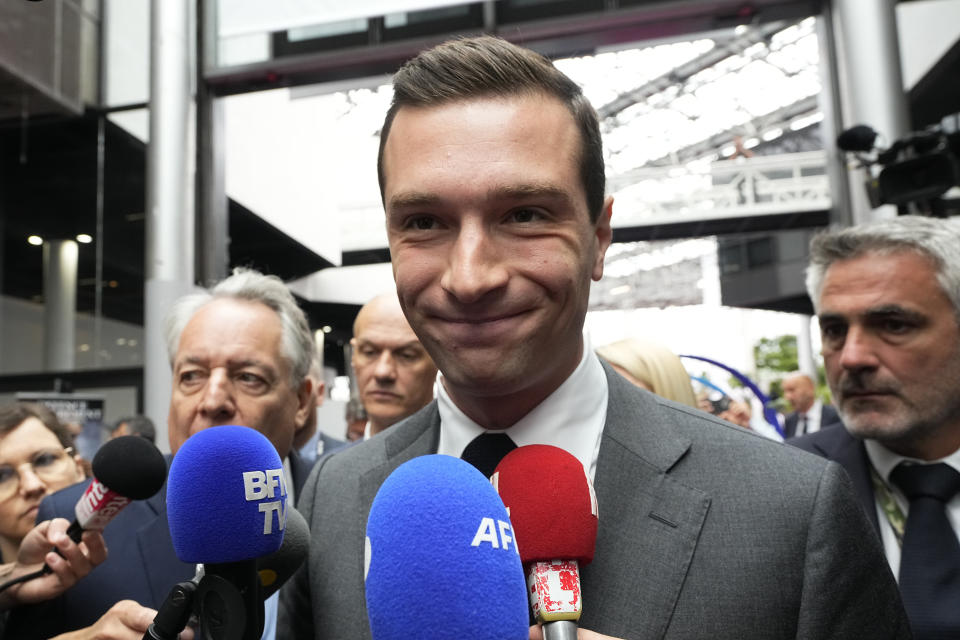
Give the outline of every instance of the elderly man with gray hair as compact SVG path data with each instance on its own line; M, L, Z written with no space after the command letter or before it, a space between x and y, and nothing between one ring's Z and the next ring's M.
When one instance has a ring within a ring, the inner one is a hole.
M960 638L960 414L960 221L904 216L885 221L820 233L812 241L807 287L820 321L823 354L828 381L843 422L790 443L844 465L876 530L899 585L915 638Z
M246 269L236 269L232 275L208 290L182 297L171 309L166 322L166 336L173 378L168 424L169 447L174 456L188 437L206 428L229 424L253 427L270 440L285 463L288 473L287 485L294 499L310 470L292 447L295 432L306 423L314 385L308 373L315 351L308 323L296 300L281 280ZM42 638L92 625L117 602L124 601L126 615L107 633L85 629L73 638L140 638L173 586L194 576L195 566L181 562L174 552L169 529L164 488L149 500L135 501L117 515L103 533L110 553L107 560L82 582L53 601L14 612L6 632L19 639ZM77 485L50 496L41 504L39 518L73 517L73 509L85 486ZM274 638L276 603L268 601L264 638Z

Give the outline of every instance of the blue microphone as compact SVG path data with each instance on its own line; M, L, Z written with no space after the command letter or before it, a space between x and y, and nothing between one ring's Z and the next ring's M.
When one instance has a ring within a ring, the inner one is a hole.
M203 564L203 577L197 586L194 604L205 639L256 640L262 634L263 622L262 588L257 573L257 559L276 552L282 545L286 520L287 490L281 461L274 447L267 438L253 428L228 425L205 429L186 439L171 463L167 485L167 507L170 532L175 551L180 561Z
M469 463L446 455L429 455L410 460L393 471L380 488L372 504L367 523L365 558L365 587L367 611L373 640L447 639L498 640L526 640L529 636L528 609L525 578L505 506L489 481Z

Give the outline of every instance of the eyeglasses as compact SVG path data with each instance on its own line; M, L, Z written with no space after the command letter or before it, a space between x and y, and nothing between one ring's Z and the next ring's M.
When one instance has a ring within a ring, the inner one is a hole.
M34 474L42 481L46 483L60 480L65 477L72 463L73 448L69 447L65 449L54 449L38 451L30 461L14 466L5 464L0 466L0 501L4 501L10 498L18 492L21 482L21 468L26 465L30 466Z

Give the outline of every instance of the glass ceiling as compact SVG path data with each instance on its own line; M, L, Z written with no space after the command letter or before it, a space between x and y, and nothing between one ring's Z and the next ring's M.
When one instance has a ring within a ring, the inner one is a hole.
M821 88L814 17L797 22L744 26L681 42L661 43L557 61L557 66L580 84L601 115L608 179L615 194L617 177L642 168L668 165L690 167L702 166L732 155L734 136L741 136L744 148L775 154L778 139L810 126L821 118L816 100ZM336 156L336 166L307 176L293 169L283 178L272 172L270 181L258 182L255 171L242 169L244 163L259 165L254 145L244 144L245 154L227 153L227 186L229 195L246 204L282 229L297 225L293 220L277 224L279 218L302 215L303 210L288 211L276 197L279 180L310 180L324 195L322 217L332 214L340 220L340 247L343 251L387 246L374 168L379 130L392 94L387 78L371 79L368 87L336 91L325 85L280 90L263 116L263 131L251 130L251 118L234 116L258 100L258 94L227 97L227 140L237 136L269 136L271 153L275 158L303 157L293 149L303 144L305 122L328 132L317 135ZM288 113L314 113L314 118L288 117ZM267 188L274 197L251 194ZM277 145L289 146L290 154L283 154Z

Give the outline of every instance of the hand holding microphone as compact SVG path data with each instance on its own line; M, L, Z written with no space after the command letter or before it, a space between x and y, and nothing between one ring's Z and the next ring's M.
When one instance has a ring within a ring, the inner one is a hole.
M373 640L457 639L486 640L527 640L529 632L523 572L505 507L488 480L468 462L448 456L430 455L412 459L395 469L380 487L372 504L367 523L365 589L367 612Z
M582 612L579 567L593 560L598 525L597 502L592 486L581 463L571 454L560 448L546 445L529 445L515 449L502 459L490 479L509 511L520 558L527 572L528 595L535 619L543 625L544 640L576 640L577 624Z
M79 544L65 534L70 523L66 519L58 518L40 523L30 530L21 543L15 563L7 565L6 579L11 588L3 587L0 597L0 610L24 604L41 602L57 596L73 585L106 559L107 554L103 538L99 532L86 532ZM49 572L38 570L46 560L50 568Z

